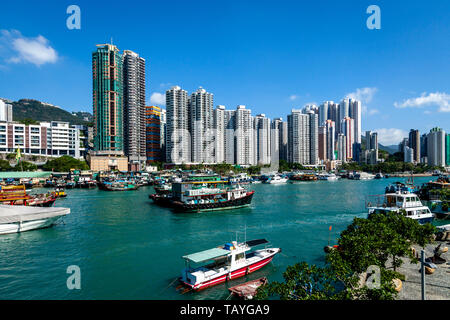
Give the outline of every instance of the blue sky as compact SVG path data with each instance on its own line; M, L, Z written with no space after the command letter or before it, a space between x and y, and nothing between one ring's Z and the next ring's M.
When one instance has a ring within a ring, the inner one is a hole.
M231 109L243 103L255 114L264 113L269 117L286 117L292 108L299 108L308 103L319 104L326 100L339 101L348 95L363 100L363 130L378 130L381 143L388 144L396 143L411 127L426 131L437 125L449 131L450 107L450 1L377 1L373 0L337 1L212 1L136 1L132 4L122 1L19 1L2 2L0 9L0 97L12 99L33 98L60 106L69 111L92 111L91 54L97 44L113 41L121 50L134 50L147 60L147 100L154 105L171 85L178 85L191 92L202 86L214 95L215 105L222 104ZM81 8L81 30L69 30L66 26L66 9L73 3ZM381 30L369 30L366 25L368 5L377 4L381 10Z

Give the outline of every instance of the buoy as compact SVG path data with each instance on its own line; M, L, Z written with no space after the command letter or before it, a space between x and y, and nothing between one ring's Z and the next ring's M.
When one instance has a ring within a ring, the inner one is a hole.
M402 281L400 279L396 278L392 280L392 282L396 291L399 292L401 291L402 287Z

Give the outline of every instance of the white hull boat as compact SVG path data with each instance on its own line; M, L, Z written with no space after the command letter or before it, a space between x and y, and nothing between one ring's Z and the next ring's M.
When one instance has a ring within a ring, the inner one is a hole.
M5 234L16 233L49 227L55 223L61 217L70 213L70 208L44 207L15 206L7 205L0 205L0 234Z

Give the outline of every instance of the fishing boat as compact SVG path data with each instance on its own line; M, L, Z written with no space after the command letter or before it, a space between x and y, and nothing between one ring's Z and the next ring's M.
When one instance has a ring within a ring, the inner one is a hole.
M129 191L136 190L140 187L136 183L129 181L121 180L118 180L114 181L103 181L97 184L100 190L109 191Z
M54 192L54 196L57 198L62 198L67 197L67 194L65 192L63 188L56 188Z
M288 178L280 176L281 175L272 175L274 176L270 176L266 181L265 179L264 183L271 184L282 184L287 182L288 180Z
M180 280L182 284L191 290L197 291L247 275L256 271L268 264L277 253L281 252L281 248L267 248L251 251L253 247L269 242L265 239L258 239L240 243L233 241L222 246L192 254L183 256L186 266L183 270ZM190 263L201 264L209 262L209 264L191 267Z
M254 179L251 177L246 173L242 173L229 177L229 183L232 184L240 184L240 185L244 184L248 184L252 183Z
M388 193L381 195L370 196L366 198L366 207L369 211L369 215L374 214L385 213L393 211L402 214L407 217L416 220L421 224L424 224L432 221L434 217L430 210L427 206L423 205L417 195L406 190L399 190L392 193Z
M5 234L22 232L37 229L49 227L55 223L60 218L70 213L70 208L40 208L24 206L20 206L0 205L0 234Z
M197 212L221 210L242 208L250 205L255 191L249 191L239 185L225 186L226 181L209 181L207 182L191 182L173 183L172 186L173 191L171 196L173 197L172 206L175 211L188 212Z
M380 172L375 175L375 179L380 179L384 178L383 174Z
M19 185L17 186L0 186L0 204L8 205L25 206L30 206L49 207L53 205L56 199L56 197L50 193L44 194L30 195L26 193L25 185Z
M304 173L300 174L295 174L290 177L290 180L293 181L314 181L318 180L318 178L315 174L309 173Z

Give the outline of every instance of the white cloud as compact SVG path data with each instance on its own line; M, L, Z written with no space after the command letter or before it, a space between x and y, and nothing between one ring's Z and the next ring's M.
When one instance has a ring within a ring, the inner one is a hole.
M368 115L372 115L380 113L379 112L379 110L375 109L371 109L368 111Z
M438 112L450 112L450 94L437 92L427 94L425 91L420 97L412 98L405 100L401 103L395 102L394 105L397 108L417 107L418 108L433 106L438 106Z
M378 133L378 142L386 146L399 144L403 139L404 138L408 136L408 132L404 130L395 128L382 128L378 129L372 130Z
M15 30L10 31L6 30L1 30L0 44L3 49L1 52L2 58L9 63L30 63L39 66L48 63L55 63L58 59L58 55L54 48L51 47L48 40L41 35L34 38L28 38L23 36L19 31Z
M346 98L354 99L358 100L362 102L362 104L366 104L370 103L373 98L374 94L379 90L375 87L367 87L363 88L357 88L355 92L347 93Z
M165 94L160 93L156 92L152 94L150 98L150 103L153 105L165 105L166 101L165 96Z
M299 97L296 95L292 95L288 98L292 101L293 101L297 99Z

